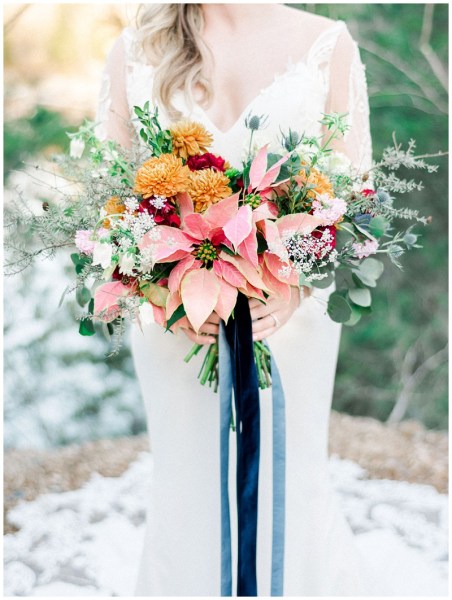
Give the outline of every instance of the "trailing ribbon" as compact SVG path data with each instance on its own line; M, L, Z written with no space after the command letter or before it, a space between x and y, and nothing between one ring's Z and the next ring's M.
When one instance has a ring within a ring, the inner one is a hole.
M228 482L229 460L229 431L232 415L232 386L234 390L237 444L237 504L238 526L238 555L237 596L257 596L256 552L260 435L260 414L258 382L253 350L252 325L248 301L244 295L239 294L233 316L226 325L221 325L219 339L220 399L221 511L221 596L232 596L231 537ZM279 596L283 594L285 500L285 402L280 378L275 361L272 356L273 412L273 519L271 596Z

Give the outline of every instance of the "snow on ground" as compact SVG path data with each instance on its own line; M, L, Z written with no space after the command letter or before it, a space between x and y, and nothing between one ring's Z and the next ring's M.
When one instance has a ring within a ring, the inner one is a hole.
M96 474L80 489L66 493L42 495L32 502L23 502L10 511L9 519L20 531L4 536L4 595L9 596L132 596L143 541L146 505L153 459L149 453L143 453L120 478L106 478ZM400 540L422 559L423 564L433 568L445 579L447 572L447 496L437 492L434 487L387 480L368 480L364 470L356 464L333 456L330 461L332 480L349 523L359 538L375 534L384 536L380 540Z

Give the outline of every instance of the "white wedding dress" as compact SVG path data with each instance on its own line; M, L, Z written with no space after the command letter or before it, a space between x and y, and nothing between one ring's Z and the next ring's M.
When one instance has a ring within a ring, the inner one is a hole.
M439 578L404 547L378 549L357 540L341 512L328 475L328 425L341 329L325 313L325 302L331 290L323 290L304 300L289 322L268 340L280 370L286 397L286 530L284 573L284 595L300 596L401 595L440 595L447 593ZM183 334L171 335L155 324L142 331L132 326L132 350L147 414L154 469L148 509L148 521L136 596L220 596L220 485L219 396L198 383L199 357L187 364L182 361L192 344ZM198 105L190 112L180 94L175 104L186 116L204 124L214 135L213 152L223 155L232 164L239 167L248 133L243 118L250 112L268 115L268 126L256 136L257 143L276 143L282 128L318 136L329 88L336 90L335 105L350 114L351 129L339 148L359 167L370 164L371 148L365 75L356 44L339 44L339 38L349 39L344 22L331 23L300 61L289 61L288 68L259 92L228 132L220 132ZM153 73L136 42L133 29L125 29L110 53L104 74L98 117L100 134L127 144L129 133L125 125L134 105L142 106L150 97ZM261 392L261 449L259 482L257 561L258 595L270 596L272 512L272 449L271 392ZM235 483L234 468L235 434L231 432L230 488L233 547L236 536L234 516ZM162 123L168 124L161 108Z

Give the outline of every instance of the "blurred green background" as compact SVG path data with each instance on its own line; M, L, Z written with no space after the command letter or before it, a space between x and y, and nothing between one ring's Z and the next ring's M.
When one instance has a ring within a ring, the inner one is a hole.
M145 429L145 419L127 343L119 356L106 362L107 343L100 339L86 341L78 337L74 302L57 309L59 297L71 277L63 256L52 263L38 263L34 269L5 280L5 446L50 446L91 439L139 433ZM393 421L414 417L430 428L447 429L447 157L434 160L440 167L437 175L423 175L425 190L403 197L403 203L434 217L430 226L423 231L423 248L403 257L404 271L398 271L389 264L374 300L374 314L343 331L333 407L339 411ZM5 95L4 158L7 201L13 201L19 187L32 198L45 199L48 189L29 179L35 163L45 164L45 158L69 146L65 132L77 127L86 116L93 119L104 57L123 26L133 20L137 4L11 4L6 6L4 19ZM345 21L361 49L361 56L367 68L374 156L379 156L395 130L401 143L415 137L420 153L447 150L448 130L447 99L448 9L447 4L295 4L298 8Z

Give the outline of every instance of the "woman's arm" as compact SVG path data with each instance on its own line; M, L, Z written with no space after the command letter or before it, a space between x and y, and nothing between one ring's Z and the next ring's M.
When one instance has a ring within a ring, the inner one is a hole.
M350 128L342 139L335 140L332 145L334 150L344 153L351 161L354 167L363 173L371 167L372 157L372 147L370 131L368 98L365 69L360 57L358 45L351 36L347 28L344 28L339 37L332 54L330 65L330 84L325 113L348 113L348 121Z
M126 82L126 53L123 35L121 35L114 44L107 57L103 72L100 92L96 116L96 133L101 140L109 139L115 141L123 147L130 148L132 143L133 129L130 123L130 114L127 97Z

